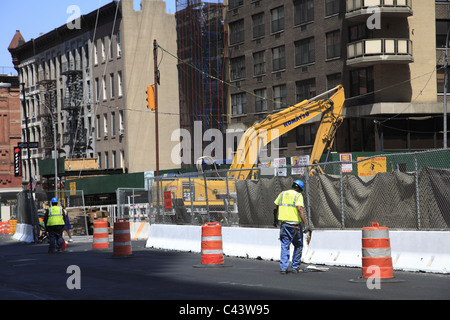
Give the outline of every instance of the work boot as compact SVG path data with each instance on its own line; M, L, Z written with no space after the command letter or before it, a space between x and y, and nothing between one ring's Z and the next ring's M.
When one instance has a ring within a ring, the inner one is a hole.
M287 274L287 271L286 270L282 270L281 269L280 274Z
M292 273L296 274L299 273L303 273L303 269L294 269L296 270L292 270Z

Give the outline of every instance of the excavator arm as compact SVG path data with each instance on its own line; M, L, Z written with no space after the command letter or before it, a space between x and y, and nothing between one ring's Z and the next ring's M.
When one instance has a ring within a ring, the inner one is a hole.
M266 119L247 129L241 139L228 175L229 177L239 179L246 179L251 173L251 169L256 164L261 148L282 135L292 130L319 115L323 114L322 120L317 133L313 149L310 158L310 164L318 163L324 149L330 149L337 129L342 122L342 112L345 99L344 88L340 85L309 100L305 100L295 105L285 109L277 113L267 116ZM335 92L329 99L318 99L329 94Z

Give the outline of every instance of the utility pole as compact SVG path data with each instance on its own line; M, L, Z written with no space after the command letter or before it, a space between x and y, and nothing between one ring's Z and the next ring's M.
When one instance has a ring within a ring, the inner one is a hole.
M447 34L446 39L444 67L444 94L443 115L443 148L447 150L447 88L448 84L447 79L448 57L447 53L449 37L450 28L449 27Z
M159 140L158 119L158 93L159 77L159 73L157 61L157 53L158 45L156 39L154 41L153 53L154 57L154 77L155 85L154 89L155 103L155 145L156 151L155 149L156 159L156 176L159 176Z
M22 106L24 115L26 132L27 152L28 160L28 164L29 182L30 190L26 192L28 198L29 208L29 212L32 223L34 240L36 241L39 232L38 227L39 223L37 217L37 213L35 210L33 199L32 173L31 168L30 140L30 133L28 125L28 119L26 107L25 92L25 83L21 82L22 100Z
M23 96L22 102L22 106L24 114L26 132L27 152L28 161L28 165L29 181L30 189L32 192L32 178L31 163L30 144L29 146L30 138L30 133L28 125L28 119L26 107L25 94L25 83L21 83L22 90L22 98Z

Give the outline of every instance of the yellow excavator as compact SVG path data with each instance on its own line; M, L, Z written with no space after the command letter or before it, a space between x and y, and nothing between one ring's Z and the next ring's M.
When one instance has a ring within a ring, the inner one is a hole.
M228 211L225 207L237 209L234 183L227 183L226 180L247 179L251 175L252 169L257 163L259 152L262 148L275 139L301 125L317 116L322 115L322 119L316 135L315 141L310 158L310 164L318 164L324 150L330 151L337 129L342 122L342 113L345 96L343 87L340 85L308 100L303 101L274 114L269 115L265 119L246 130L240 141L230 168L226 178L212 180L208 178L207 185L205 189L206 177L176 178L163 180L158 182L161 193L165 198L160 203L169 204L164 208L165 215L182 216L185 221L192 218L195 212L197 222L202 223L201 216L209 212L214 212L218 213ZM310 166L309 174L323 173L322 169L318 166ZM197 163L198 172L202 173L202 164L204 156ZM182 208L179 214L175 211L181 207ZM152 204L157 205L155 197ZM213 159L208 159L210 163Z
M240 141L229 172L228 177L239 179L247 179L257 161L258 155L260 150L269 143L289 131L292 130L319 115L323 114L321 123L318 129L315 141L310 158L310 164L317 164L325 150L330 151L337 129L342 122L342 112L345 99L344 88L340 85L311 99L303 101L295 105L285 109L275 114L267 116L265 120L247 129ZM314 175L317 171L324 172L318 165L316 168L310 167L309 173ZM334 93L330 98L318 99L333 93Z

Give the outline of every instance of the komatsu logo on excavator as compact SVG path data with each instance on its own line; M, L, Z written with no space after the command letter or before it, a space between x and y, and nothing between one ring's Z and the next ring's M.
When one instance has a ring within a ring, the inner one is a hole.
M296 117L295 118L284 123L284 127L286 127L302 119L309 117L309 113L308 111Z

